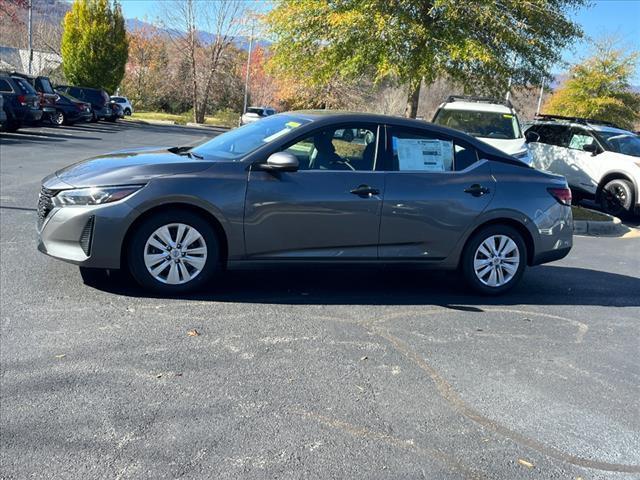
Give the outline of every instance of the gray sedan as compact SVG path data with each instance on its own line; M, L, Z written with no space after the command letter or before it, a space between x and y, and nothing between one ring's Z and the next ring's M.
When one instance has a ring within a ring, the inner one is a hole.
M127 268L142 286L169 295L200 287L227 268L289 263L403 263L447 269L460 269L470 286L485 294L505 293L519 281L526 267L566 257L572 245L571 193L564 178L534 170L508 155L463 133L419 121L378 115L307 111L279 114L226 133L196 147L149 148L106 154L70 166L44 178L38 205L39 250L51 256L80 266L86 273L101 269ZM339 134L347 129L359 132L357 141L347 141Z

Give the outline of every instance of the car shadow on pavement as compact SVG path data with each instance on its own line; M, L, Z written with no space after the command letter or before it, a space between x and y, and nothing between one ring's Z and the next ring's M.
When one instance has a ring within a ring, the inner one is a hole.
M317 269L283 268L225 272L219 280L192 294L173 297L190 300L243 303L345 305L439 305L462 310L464 305L565 305L640 306L640 278L582 268L551 266L539 266L528 271L518 286L507 294L496 297L478 295L468 289L461 277L454 272L375 268ZM102 277L84 280L90 286L110 293L138 297L160 297L140 289L125 273L113 271L110 278Z
M11 133L7 133L3 132L0 136L0 144L2 145L19 144L27 142L61 142L66 140L64 138L60 138L47 135L36 135L30 134L22 130L17 131L19 132Z

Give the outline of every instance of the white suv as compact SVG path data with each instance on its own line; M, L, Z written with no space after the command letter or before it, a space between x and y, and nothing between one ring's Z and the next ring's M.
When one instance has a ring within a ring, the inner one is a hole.
M124 115L129 116L133 114L133 109L132 105L127 97L119 96L110 96L111 100L119 104L122 108Z
M573 192L574 197L595 199L605 211L617 216L626 216L640 211L640 137L632 132L621 129L609 123L587 119L546 115L541 115L525 132L533 162L532 166L536 168L565 176Z
M433 118L433 123L462 131L483 141L508 154L513 156L527 164L531 163L525 139L515 110L509 101L501 102L490 98L463 96L449 96L445 102L440 105Z

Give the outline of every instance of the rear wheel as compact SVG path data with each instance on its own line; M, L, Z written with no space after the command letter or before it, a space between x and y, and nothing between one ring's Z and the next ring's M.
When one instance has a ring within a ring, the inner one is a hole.
M50 118L51 122L55 125L60 126L66 123L66 119L63 111L57 111L54 113L50 114Z
M483 294L494 295L505 293L516 285L521 278L526 267L527 252L524 241L520 233L511 227L504 225L492 225L478 231L470 238L465 247L462 258L462 271L466 281L473 289Z
M129 116L132 114L131 110L128 108L127 107L124 111L124 115Z
M128 263L132 275L141 286L165 294L176 294L194 290L207 282L219 269L219 249L216 235L211 225L200 216L189 211L173 210L172 211L155 214L136 227L128 249Z
M624 179L615 179L606 183L600 194L600 205L603 210L608 213L615 216L628 216L633 213L634 201L634 192L632 183Z

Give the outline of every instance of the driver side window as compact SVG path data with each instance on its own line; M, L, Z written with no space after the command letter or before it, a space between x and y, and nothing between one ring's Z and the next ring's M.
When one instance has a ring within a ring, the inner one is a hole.
M370 171L375 170L376 160L377 128L372 126L363 127L354 125L343 128L330 128L321 130L308 137L298 141L284 150L296 156L299 162L299 170L355 171Z

